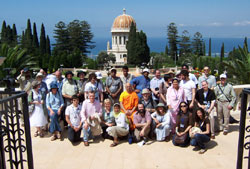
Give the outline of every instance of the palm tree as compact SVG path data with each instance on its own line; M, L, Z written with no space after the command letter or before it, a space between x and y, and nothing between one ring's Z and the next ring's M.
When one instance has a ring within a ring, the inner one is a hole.
M241 48L240 45L238 50L240 54L238 57L232 57L231 60L227 61L223 61L222 65L226 66L228 74L231 75L233 75L233 81L234 81L239 84L250 84L250 53L248 53L248 51L246 47Z
M25 49L23 49L18 45L14 47L10 47L6 44L2 44L0 48L0 56L6 58L3 63L0 67L0 77L4 77L5 75L4 68L12 68L12 74L16 74L16 73L21 71L24 67L36 67L37 65L36 59L35 56L31 56L27 54L27 50Z

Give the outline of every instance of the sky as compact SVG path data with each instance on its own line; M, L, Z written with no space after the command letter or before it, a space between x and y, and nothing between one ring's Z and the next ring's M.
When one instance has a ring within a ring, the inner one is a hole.
M52 38L55 24L61 21L68 23L75 19L82 20L86 20L90 25L95 38L111 37L110 29L115 18L123 13L123 8L125 8L127 14L132 16L135 19L138 29L144 31L148 37L166 37L167 26L172 22L176 24L180 35L183 30L188 30L191 36L196 32L200 32L205 37L240 38L245 37L250 37L250 0L162 0L149 1L145 0L73 0L2 0L0 8L0 24L5 20L7 24L11 25L15 23L19 35L26 27L27 19L30 18L31 22L35 22L39 33L41 24L44 23L47 34Z

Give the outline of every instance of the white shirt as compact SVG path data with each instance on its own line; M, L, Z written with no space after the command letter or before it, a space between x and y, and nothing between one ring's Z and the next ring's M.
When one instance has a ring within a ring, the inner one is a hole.
M181 79L180 86L184 89L186 100L191 101L192 99L192 89L195 89L196 87L195 83L191 80L186 81L182 80Z
M195 84L196 86L198 83L198 81L195 75L189 72L189 79L192 80Z
M85 88L85 92L87 92L94 91L95 93L95 99L98 100L99 100L99 93L102 92L103 92L103 88L101 84L102 83L97 82L94 84L91 83L91 82L87 82L89 83L86 83Z
M77 127L80 125L81 119L80 113L81 111L81 107L79 104L78 107L73 106L73 104L72 104L68 106L67 107L65 113L65 115L68 115L70 119L70 121L72 125L72 126Z
M48 90L50 90L50 85L53 81L57 81L56 76L52 74L48 74L43 80L47 85Z

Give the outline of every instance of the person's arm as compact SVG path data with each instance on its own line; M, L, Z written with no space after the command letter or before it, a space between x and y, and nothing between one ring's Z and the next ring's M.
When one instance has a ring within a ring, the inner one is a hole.
M215 100L213 100L212 99L211 104L208 110L207 111L209 114L213 109L215 104Z
M170 123L170 118L169 113L166 113L164 116L164 118L162 124L161 122L162 126L169 125Z
M209 134L210 132L210 124L208 122L206 125L206 131L199 133L202 134Z
M65 115L66 119L66 121L71 128L74 129L74 127L71 122L70 119L69 115Z
M122 102L120 102L121 110L122 108L123 112L125 112L126 114L127 111L124 107Z
M119 88L115 93L115 98L120 92L121 94L121 92L123 89L123 85L121 79L119 83Z
M235 105L236 103L236 97L237 99L236 94L234 90L232 85L231 87L231 91L230 92L231 96L231 100L229 104L230 107L227 108L231 109L230 108L232 109Z
M195 99L195 90L197 89L193 88L192 89L192 100L189 107L192 108L193 108Z

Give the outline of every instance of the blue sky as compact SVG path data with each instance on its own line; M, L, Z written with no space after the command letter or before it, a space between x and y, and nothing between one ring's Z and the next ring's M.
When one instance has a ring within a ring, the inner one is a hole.
M1 2L0 11L0 24L4 20L11 25L15 22L19 35L26 27L27 18L31 18L31 22L36 22L38 31L39 33L41 23L44 23L47 32L52 39L55 24L61 21L68 23L74 19L85 20L90 23L95 37L109 37L112 24L115 17L122 14L122 9L126 8L128 14L132 16L136 21L138 28L146 33L148 37L165 37L166 33L167 25L172 22L176 23L180 34L185 29L189 31L191 35L198 31L202 33L203 37L250 37L250 0L244 0L166 0L151 1L141 0L128 0L124 1L112 0L88 0L32 0L6 0Z

